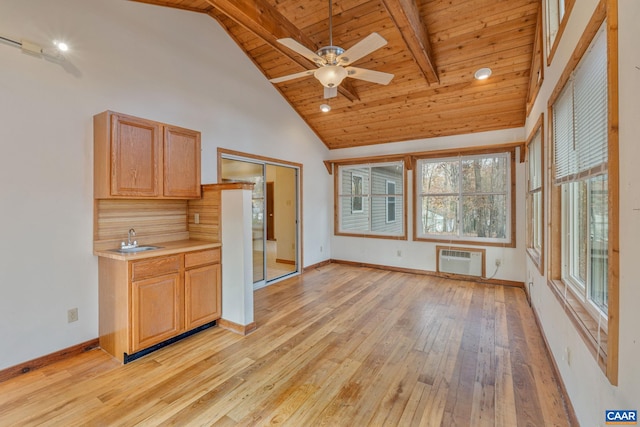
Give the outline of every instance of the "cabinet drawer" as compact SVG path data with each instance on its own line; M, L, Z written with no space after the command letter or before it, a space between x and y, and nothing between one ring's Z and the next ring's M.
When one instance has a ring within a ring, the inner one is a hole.
M131 269L131 280L134 281L150 277L159 276L172 273L179 272L181 265L180 255L173 256L167 256L132 262Z
M220 248L211 249L195 252L185 253L185 268L190 268L202 265L216 263L220 262Z

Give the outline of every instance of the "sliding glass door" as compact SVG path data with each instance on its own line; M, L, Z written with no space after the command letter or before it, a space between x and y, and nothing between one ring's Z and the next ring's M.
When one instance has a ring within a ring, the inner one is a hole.
M298 188L299 168L267 162L255 159L224 155L219 158L220 166L221 182L249 182L254 184L252 195L252 216L253 272L254 288L262 287L271 281L299 272Z

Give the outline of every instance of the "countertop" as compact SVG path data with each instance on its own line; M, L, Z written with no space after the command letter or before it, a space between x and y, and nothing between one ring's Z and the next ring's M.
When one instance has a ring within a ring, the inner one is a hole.
M150 243L150 245L159 246L159 249L126 254L110 251L112 250L94 250L94 255L101 257L109 258L115 260L130 261L154 257L175 254L184 252L201 250L221 247L221 243L217 242L211 242L199 240L181 240L177 241ZM139 243L140 246L145 246L147 243Z

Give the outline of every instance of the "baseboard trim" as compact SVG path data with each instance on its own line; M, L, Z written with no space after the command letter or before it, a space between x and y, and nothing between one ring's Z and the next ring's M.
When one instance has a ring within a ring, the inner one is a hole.
M29 372L78 355L85 352L99 348L99 339L95 337L95 339L84 342L58 351L14 366L1 370L0 371L0 382L3 382Z
M256 330L257 329L257 325L254 321L246 325L243 325L223 319L218 319L218 325L219 327L241 335L247 335Z
M303 268L303 272L322 267L330 264L333 261L330 259L328 259L315 264L313 264Z
M456 280L469 281L497 285L524 288L524 282L513 281L500 279L485 279L480 277L459 275L454 274L437 272L426 270L414 269L392 266L374 264L342 260L332 259L329 262L359 267L365 267L400 272L444 278Z
M545 345L546 353L551 362L556 378L558 379L565 407L571 426L578 426L580 425L577 418L572 404L570 399L564 382L555 359L551 351L550 346L543 328L542 327L538 314L534 306L530 306L534 315L534 319L543 339Z
M285 259L276 258L276 263L281 263L285 264L294 265L296 264L296 261L295 260L291 260Z

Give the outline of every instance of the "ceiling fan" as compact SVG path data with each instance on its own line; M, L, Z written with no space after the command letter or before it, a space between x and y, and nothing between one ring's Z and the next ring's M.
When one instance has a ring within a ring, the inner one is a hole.
M313 75L324 87L324 99L337 97L337 88L345 77L353 78L379 84L387 85L393 78L393 74L355 67L349 65L387 44L387 42L382 36L375 32L366 37L347 50L333 45L332 32L332 0L329 0L329 46L322 47L315 53L292 38L277 39L278 42L315 63L319 68L315 70L310 70L270 79L273 84Z

